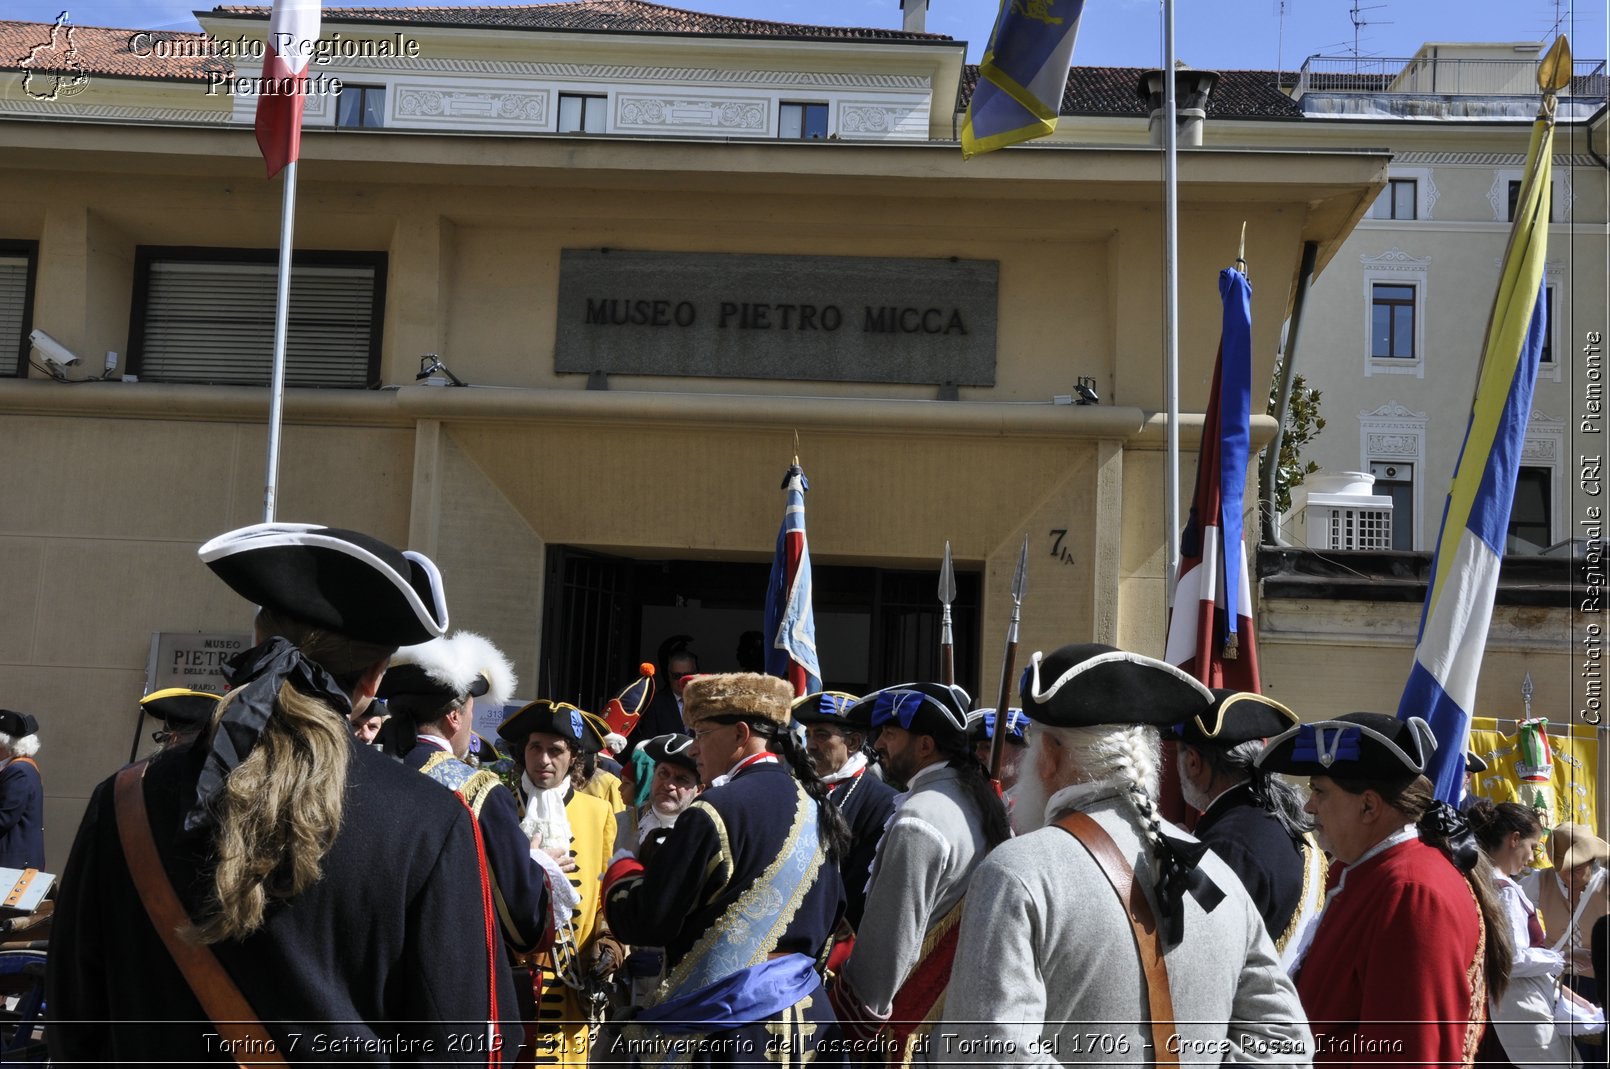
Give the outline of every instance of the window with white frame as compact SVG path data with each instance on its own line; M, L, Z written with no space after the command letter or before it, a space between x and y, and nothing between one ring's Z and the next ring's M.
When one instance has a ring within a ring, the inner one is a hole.
M1493 221L1508 222L1513 220L1514 209L1525 174L1523 168L1497 168L1488 196L1493 212ZM1571 179L1571 168L1560 167L1553 169L1550 191L1549 222L1562 222L1571 220L1571 205L1574 199L1574 191Z
M1372 208L1371 217L1376 219L1399 220L1416 220L1418 213L1418 203L1417 180L1410 178L1391 178Z
M1414 360L1418 355L1415 347L1417 304L1417 288L1413 283L1399 282L1373 282L1371 289L1371 357L1377 359L1397 359Z
M605 133L607 124L606 113L607 96L603 95L561 92L558 98L558 133Z
M1390 538L1391 549L1411 550L1419 547L1423 479L1416 477L1425 471L1427 412L1412 410L1397 401L1390 401L1375 409L1359 413L1362 468L1376 477L1371 493L1390 497L1393 504Z
M233 385L267 385L271 378L277 277L276 250L141 246L137 249L129 347L129 370L144 381ZM295 254L291 273L286 360L286 385L303 387L364 388L377 384L387 262L386 253L309 252Z
M1514 497L1507 532L1505 552L1534 553L1547 549L1551 544L1552 483L1553 471L1547 467L1523 465L1518 470Z
M33 294L37 262L37 241L0 241L0 377L26 376L31 342Z
M1415 530L1415 466L1412 461L1372 461L1371 473L1375 478L1372 488L1373 495L1390 497L1392 501L1390 547L1394 550L1412 550Z
M1393 165L1387 186L1378 196L1368 213L1368 219L1384 221L1419 221L1432 219L1434 206L1439 195L1431 167L1408 167Z
M1376 257L1360 257L1363 268L1365 376L1376 374L1410 374L1424 378L1428 266L1429 259L1416 258L1400 249L1394 248Z

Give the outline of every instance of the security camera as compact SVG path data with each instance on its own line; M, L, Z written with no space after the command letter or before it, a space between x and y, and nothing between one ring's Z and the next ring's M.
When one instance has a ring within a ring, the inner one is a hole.
M48 368L59 374L64 374L67 368L79 363L79 358L73 352L42 330L36 329L30 333L31 344L43 355Z

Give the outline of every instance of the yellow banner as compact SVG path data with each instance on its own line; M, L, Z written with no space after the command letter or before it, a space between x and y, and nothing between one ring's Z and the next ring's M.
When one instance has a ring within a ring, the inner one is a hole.
M1593 728L1576 725L1549 725L1548 741L1552 756L1551 777L1543 795L1552 805L1544 824L1549 828L1568 821L1598 828L1596 772L1599 758L1599 741ZM1533 805L1533 793L1517 774L1516 763L1521 754L1519 733L1513 720L1505 720L1503 730L1494 718L1474 717L1471 724L1470 749L1488 762L1488 769L1475 775L1472 793L1496 802L1516 802Z

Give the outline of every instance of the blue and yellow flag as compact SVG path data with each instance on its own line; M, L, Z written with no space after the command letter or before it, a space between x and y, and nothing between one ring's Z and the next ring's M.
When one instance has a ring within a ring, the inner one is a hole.
M1084 0L1003 0L962 127L961 140L964 159L1054 132L1066 83Z
M1569 49L1561 38L1540 65L1540 81L1548 96L1533 128L1523 182L1488 327L1472 411L1446 503L1413 664L1397 716L1426 718L1436 736L1437 748L1425 771L1441 800L1457 805L1463 790L1464 764L1479 674L1492 611L1543 340L1547 331L1546 302L1541 299L1548 237L1554 114L1553 82L1562 67L1568 80L1571 67Z

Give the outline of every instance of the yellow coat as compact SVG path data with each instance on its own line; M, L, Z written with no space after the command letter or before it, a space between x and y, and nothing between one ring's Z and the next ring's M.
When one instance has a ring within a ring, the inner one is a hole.
M617 822L608 802L577 790L566 803L566 813L572 832L571 853L578 863L577 871L566 874L582 898L573 915L574 941L555 950L563 970L584 975L595 937L605 929L600 892L600 878L614 849ZM530 1054L537 1065L587 1066L589 1038L588 1008L577 991L565 985L553 968L554 955L544 955L542 967L542 994L537 1010L537 1042Z
M602 768L598 768L593 775L580 790L581 793L600 798L609 804L613 813L619 813L626 808L621 789L621 782L618 776Z

